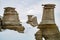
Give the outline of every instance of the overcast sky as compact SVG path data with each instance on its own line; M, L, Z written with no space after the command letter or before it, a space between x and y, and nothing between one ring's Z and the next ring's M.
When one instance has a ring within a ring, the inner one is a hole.
M19 33L16 31L10 30L6 30L2 32L0 32L0 40L35 40L34 35L36 32L37 28L35 27L30 26L30 25L25 23L27 20L27 15L33 15L37 16L38 23L40 23L43 11L42 9L44 8L40 5L45 4L56 4L55 13L55 21L58 27L60 28L60 0L0 0L0 15L3 16L4 11L4 7L12 7L16 8L16 10L19 14L20 22L21 20L22 24L26 29L25 28L25 33Z

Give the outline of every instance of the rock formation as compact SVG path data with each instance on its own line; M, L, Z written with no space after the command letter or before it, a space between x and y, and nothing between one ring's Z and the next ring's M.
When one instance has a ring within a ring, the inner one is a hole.
M59 39L57 39L57 38L55 34L59 35L57 33L59 33L59 31L57 26L55 22L55 18L54 18L54 8L55 8L55 4L46 4L41 6L45 6L43 7L43 16L42 16L42 20L41 23L38 25L38 27L40 29L40 31L38 31L38 33L35 33L39 35L34 36L37 37L36 40L42 40L42 37L44 37L45 38L45 40L59 40ZM38 34L39 32L40 34ZM39 39L40 36L40 39ZM40 31L42 31L40 32Z
M43 35L42 37L42 31L40 30L38 30L35 35L35 39L38 40L42 40Z
M1 32L2 24L2 17L0 15L0 30Z
M35 35L35 39L38 40L44 40L42 39L44 36L45 40L60 40L60 33L57 26L55 22L54 13L55 4L44 4L46 5L41 5L44 6L43 9L43 14L41 23L38 25L37 21L37 17L36 17L32 15L28 15L28 19L27 23L33 26L33 27L38 26L39 29L41 29L37 31ZM24 28L25 29L22 25L23 24L19 24L21 23L19 19L17 11L16 12L15 8L11 7L5 7L7 8L3 8L5 9L4 12L3 18L0 17L0 32L2 28L3 29L6 29L15 30L19 32L24 32Z
M11 7L5 7L7 8L3 8L6 9L4 11L3 20L2 18L3 23L3 27L2 28L4 29L8 29L15 30L19 32L24 32L24 27L23 27L21 23L20 25L20 22L17 11L16 12L15 8Z
M34 27L38 25L37 21L37 17L32 15L28 15L28 19L27 23L33 26Z

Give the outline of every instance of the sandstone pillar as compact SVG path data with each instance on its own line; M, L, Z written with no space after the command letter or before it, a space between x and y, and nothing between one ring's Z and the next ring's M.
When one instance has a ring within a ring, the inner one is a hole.
M15 8L11 7L7 7L3 9L6 9L4 10L3 23L3 28L6 29L10 29L15 30L19 32L23 32L24 31L24 27L23 27L21 23L20 25L20 22L17 11L16 12Z
M48 4L44 5L41 6L45 6L43 8L43 14L41 24L55 24L54 12L55 5L53 4Z
M27 23L33 22L32 21L32 16L34 15L26 15L28 16L28 20Z
M38 27L40 30L41 32L42 30L42 37L46 38L44 39L47 40L56 40L55 37L54 33L55 34L57 34L59 31L57 26L55 22L54 13L55 4L46 4L41 6L45 6L43 8L43 14L41 23L38 25ZM53 36L53 37L52 38L52 36Z
M2 28L2 19L0 15L0 32Z
M37 18L36 16L32 15L28 15L28 19L27 23L33 26L34 27L38 25Z

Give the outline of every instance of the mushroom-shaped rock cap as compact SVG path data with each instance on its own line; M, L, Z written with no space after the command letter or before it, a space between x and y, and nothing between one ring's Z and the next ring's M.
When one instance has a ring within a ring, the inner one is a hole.
M11 7L5 7L4 10L5 8L5 12L11 11L15 11L15 8Z
M6 7L3 9L14 9L16 8L10 7Z
M6 7L3 9L9 9L7 8L12 9L16 9L12 7Z
M55 8L56 5L54 4L43 4L41 5L45 7L43 8Z
M42 4L42 6L57 6L54 4Z
M28 17L32 17L34 15L27 15Z

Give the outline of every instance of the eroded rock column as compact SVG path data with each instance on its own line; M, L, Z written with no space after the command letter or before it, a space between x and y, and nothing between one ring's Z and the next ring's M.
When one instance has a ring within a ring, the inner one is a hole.
M21 23L20 25L20 22L18 14L16 10L14 9L16 8L11 7L7 7L3 9L6 9L4 10L3 23L3 29L10 29L15 30L19 32L24 32L24 27L23 27Z
M0 32L2 28L2 17L0 15Z
M28 15L28 19L27 23L34 27L37 26L38 26L37 17L33 15Z
M41 6L43 6L43 16L42 16L42 20L41 23L38 25L38 27L40 29L40 31L42 31L42 37L44 37L45 38L45 40L57 40L55 39L56 37L54 34L56 34L59 33L59 31L57 26L55 22L55 17L54 17L54 8L55 8L55 4L46 4ZM41 35L40 35L41 36ZM36 40L37 40L37 39ZM57 39L58 40L58 39Z

